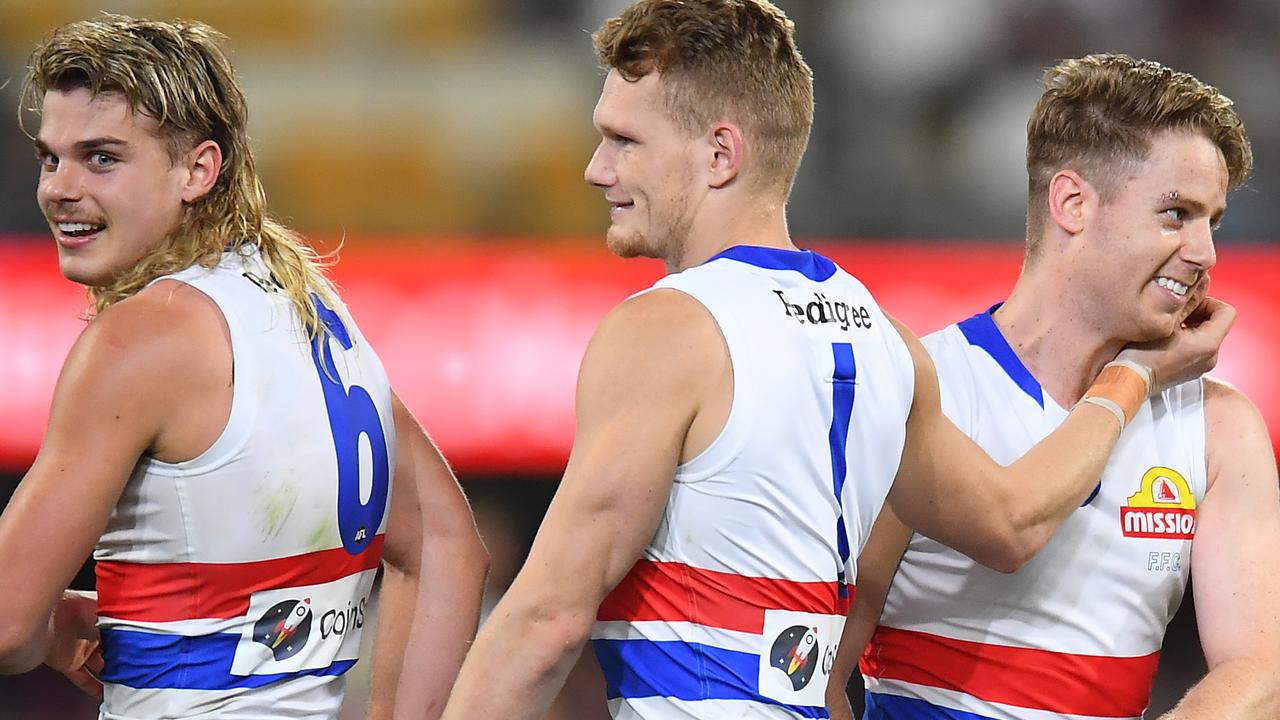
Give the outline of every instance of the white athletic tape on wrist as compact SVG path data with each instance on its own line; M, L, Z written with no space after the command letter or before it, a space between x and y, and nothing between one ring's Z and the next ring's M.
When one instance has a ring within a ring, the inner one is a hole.
M1115 416L1119 423L1122 433L1127 423L1125 413L1119 404L1109 398L1101 396L1090 396L1081 399L1077 405L1088 403L1101 407L1109 411Z

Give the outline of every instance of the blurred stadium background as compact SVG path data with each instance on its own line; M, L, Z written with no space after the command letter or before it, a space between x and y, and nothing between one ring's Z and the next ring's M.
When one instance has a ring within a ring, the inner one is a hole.
M599 246L608 215L598 194L580 178L596 140L589 119L602 79L588 34L628 3L617 0L0 0L0 96L0 328L7 340L0 361L0 502L9 495L37 448L57 370L80 325L84 294L60 278L34 198L35 164L14 112L27 54L44 33L63 22L107 10L143 16L202 19L225 32L249 98L259 163L274 212L327 247L346 241L336 274L358 320L381 354L397 387L458 468L494 559L489 592L494 602L517 571L561 470L572 433L572 390L578 359L593 326L611 305L660 276L658 264L612 260ZM1280 86L1280 4L1274 0L1151 0L1135 3L1058 0L776 0L797 23L799 43L816 74L817 121L791 205L791 229L801 243L831 252L920 334L998 302L1018 272L1025 202L1023 131L1042 69L1059 58L1097 51L1124 51L1192 72L1234 98L1253 139L1258 167L1249 185L1234 195L1219 238L1215 291L1242 311L1219 370L1261 405L1276 438L1280 425L1280 383L1270 365L1280 348L1272 334L1279 305L1271 286L1280 267L1280 211L1277 206ZM0 720L72 720L96 715L60 677L38 672L0 680ZM1203 670L1189 597L1170 631L1150 716L1170 706ZM588 654L548 718L580 720L604 717L598 676ZM355 672L344 718L358 718L366 680ZM92 586L88 571L76 583Z

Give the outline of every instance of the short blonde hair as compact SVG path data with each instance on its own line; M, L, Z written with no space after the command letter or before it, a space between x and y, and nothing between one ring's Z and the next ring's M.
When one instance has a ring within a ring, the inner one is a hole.
M1047 70L1043 79L1044 91L1028 122L1026 163L1029 180L1028 230L1028 254L1036 252L1047 218L1046 198L1050 180L1060 169L1073 169L1097 188L1104 201L1111 198L1128 172L1147 158L1153 136L1168 129L1201 133L1217 145L1226 161L1230 191L1245 183L1253 164L1251 146L1244 127L1229 98L1188 73L1175 71L1158 63L1121 54L1096 54L1062 61Z
M592 36L601 64L632 81L657 71L664 79L666 107L674 120L690 133L703 133L721 119L739 123L759 162L761 187L780 187L785 194L790 191L808 140L813 118L812 72L795 45L794 24L781 10L766 0L640 0L606 23Z
M202 22L162 22L105 14L98 19L71 23L53 30L32 53L22 92L22 106L38 114L46 92L87 88L92 94L121 93L134 113L142 113L158 121L160 139L166 143L173 162L205 139L216 141L224 157L221 172L212 191L189 206L183 222L162 245L107 286L88 288L98 311L141 290L155 278L196 265L215 267L224 252L249 244L258 246L264 259L294 304L306 329L313 335L323 332L314 294L331 299L333 290L323 273L323 262L299 236L267 215L264 192L256 171L247 133L247 105L222 45L226 38Z

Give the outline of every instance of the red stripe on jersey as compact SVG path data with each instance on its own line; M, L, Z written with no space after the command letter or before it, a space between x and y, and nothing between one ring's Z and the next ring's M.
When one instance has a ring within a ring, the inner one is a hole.
M860 662L862 673L870 677L890 679L961 692L985 701L1057 713L1103 717L1133 717L1142 715L1148 703L1159 658L1159 651L1139 657L1114 657L1074 654L965 641L925 633L881 626L877 629Z
M851 600L853 588L842 598L838 582L799 582L777 579L743 576L698 568L680 563L639 560L623 580L602 602L597 615L597 621L656 621L689 622L730 630L755 633L763 632L766 610L774 609L821 614L846 614Z
M248 611L251 595L259 591L328 583L379 566L385 535L377 535L360 555L350 555L342 547L293 556L247 563L142 563L115 561L99 561L96 567L99 607L99 615L121 620L148 622L165 622L196 619L220 619L240 617Z

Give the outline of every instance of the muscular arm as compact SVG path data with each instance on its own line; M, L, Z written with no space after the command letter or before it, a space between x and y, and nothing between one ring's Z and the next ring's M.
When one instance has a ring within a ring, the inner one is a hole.
M441 454L397 396L392 398L397 440L397 461L384 556L384 572L378 610L377 635L374 646L370 720L398 717L426 720L439 717L477 626L489 560L465 496Z
M563 480L543 522L525 565L482 629L464 665L444 716L451 720L478 718L540 718L557 692L587 639L600 601L627 574L653 536L666 503L686 435L712 378L728 363L727 349L708 313L691 298L674 290L657 290L624 302L605 319L588 347L580 372L577 399L577 434Z
M74 346L64 366L55 391L49 424L39 453L0 520L0 583L6 598L0 605L0 671L11 673L29 670L46 658L51 640L51 614L64 589L89 555L140 456L150 454L188 460L217 438L199 423L175 424L191 409L218 407L211 399L223 391L229 412L230 347L220 313L208 298L186 286L163 282L109 309L91 323Z
M904 525L889 507L884 507L877 518L867 542L858 558L855 596L841 638L827 688L827 704L833 720L853 720L853 712L847 696L847 686L866 647L877 627L889 589L902 557L912 535L912 530Z
M1280 498L1275 460L1263 420L1249 400L1231 387L1206 379L1206 450L1210 487L1199 509L1192 553L1192 574L1198 625L1209 672L1163 720L1259 720L1280 717L1280 566L1274 553L1280 546Z
M915 365L915 394L907 425L907 437L899 472L888 497L889 504L906 525L1000 572L1014 572L1038 551L1062 523L1093 491L1119 435L1119 424L1111 413L1091 404L1078 405L1055 431L1008 467L1000 466L942 414L938 382L932 359L910 331L898 324ZM1217 302L1222 311L1195 328L1181 330L1158 351L1146 350L1142 358L1166 384L1188 376L1186 368L1192 368L1191 378L1212 366L1218 348L1235 315L1233 310Z

